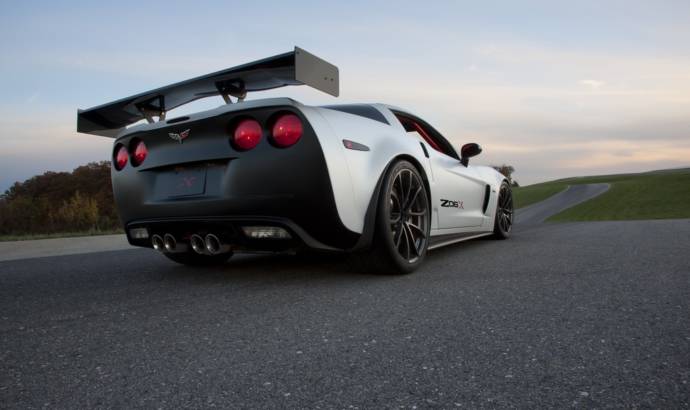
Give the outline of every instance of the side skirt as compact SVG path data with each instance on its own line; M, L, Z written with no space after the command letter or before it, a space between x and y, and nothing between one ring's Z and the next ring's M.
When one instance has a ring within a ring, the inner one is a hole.
M429 243L428 250L432 250L448 245L468 240L491 235L494 233L492 232L484 232L480 233L470 233L450 234L431 237Z

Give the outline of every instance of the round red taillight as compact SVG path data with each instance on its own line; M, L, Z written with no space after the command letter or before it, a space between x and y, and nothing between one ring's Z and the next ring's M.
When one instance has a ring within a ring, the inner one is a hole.
M138 141L133 145L132 158L132 165L136 167L142 164L148 155L148 151L146 146L143 141Z
M257 146L261 139L262 133L262 127L256 120L250 119L244 119L239 122L234 130L233 141L235 147L241 150L250 150Z
M129 155L124 145L118 144L115 149L114 154L114 160L113 164L116 170L121 170L127 165Z
M277 119L272 129L272 139L276 146L283 147L288 147L293 145L301 138L303 131L302 121L295 114L284 114Z

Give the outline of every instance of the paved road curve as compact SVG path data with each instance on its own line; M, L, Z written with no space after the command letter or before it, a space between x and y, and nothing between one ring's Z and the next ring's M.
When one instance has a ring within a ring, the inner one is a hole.
M117 234L115 235L102 235L82 237L74 237L47 239L24 241L12 241L0 242L0 261L15 260L39 257L68 255L107 251L131 249L132 247L128 242L125 234Z
M350 273L337 261L276 257L240 257L221 268L197 270L175 265L149 250L133 250L0 262L0 408L44 407L73 408L116 407L242 407L375 408L403 406L408 408L497 407L688 407L690 397L690 220L543 224L520 230L508 241L478 240L432 252L424 268L412 275L392 278Z
M525 226L533 225L543 222L551 216L560 213L566 209L593 198L607 191L611 185L604 183L598 184L584 184L568 186L565 190L550 197L545 200L521 209L516 212L516 223Z

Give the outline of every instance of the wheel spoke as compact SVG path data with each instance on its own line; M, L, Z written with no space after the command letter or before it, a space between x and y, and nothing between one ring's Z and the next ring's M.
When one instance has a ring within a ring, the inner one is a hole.
M404 170L400 172L401 189L400 190L400 201L401 207L403 210L406 204L410 193L409 192L409 178L406 179L405 170Z
M404 205L405 209L406 209L410 210L413 205L415 201L422 189L422 185L418 186L414 193L415 194L412 194L409 200L409 202Z
M404 192L402 180L402 175L399 173L395 178L393 185L393 193L396 193L395 194L399 204L400 202L400 196L404 196ZM396 190L396 185L397 187L397 193Z
M407 226L411 233L417 233L417 237L426 238L426 235L424 231L418 226L410 222L406 222L406 226Z
M402 207L399 205L401 205L398 193L394 190L392 190L391 193L391 199L393 202L393 203L398 205L398 206L399 211Z
M391 193L390 205L391 203L390 218L390 223L393 225L397 223L401 220L401 216L402 208L397 194L394 190Z
M412 224L408 222L405 225L408 234L411 241L411 245L414 252L415 256L419 256L421 252L418 246L418 240L421 247L424 240L425 236L424 234L415 235Z
M400 254L403 256L408 260L410 259L410 244L407 231L404 227L404 224L400 229L402 233L401 235L402 239L403 244L404 242L405 253L404 255Z
M413 175L411 171L407 170L408 175L408 188L407 190L404 204L409 204L411 200L410 199L412 193L413 183L413 179L414 181Z
M394 231L394 241L396 249L399 249L402 236L402 230L400 225L396 231Z
M407 242L407 259L410 260L412 250L418 257L418 253L414 238L407 224L402 225L404 226L405 235Z

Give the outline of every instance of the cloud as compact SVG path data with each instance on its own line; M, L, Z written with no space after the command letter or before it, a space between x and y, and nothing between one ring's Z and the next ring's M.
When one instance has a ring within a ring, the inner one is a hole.
M593 90L597 90L601 88L606 83L602 81L593 80L589 79L591 80L580 80L579 82L580 84L590 88Z
M3 148L0 157L1 170L0 177L0 193L4 191L13 183L47 171L70 171L80 165L95 161L109 160L112 147L112 139L90 135L78 134L75 129L76 117L76 110L60 106L41 112L22 112L16 109L0 109L4 114L0 121L3 132L2 140Z

